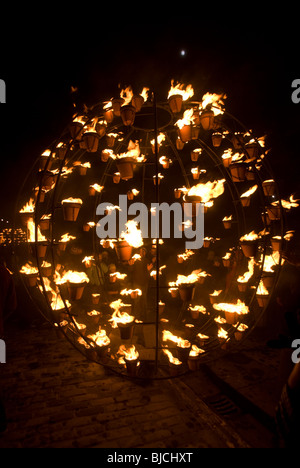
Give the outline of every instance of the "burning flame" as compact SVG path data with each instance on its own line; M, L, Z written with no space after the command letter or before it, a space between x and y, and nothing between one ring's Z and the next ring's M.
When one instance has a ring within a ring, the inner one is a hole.
M204 277L208 276L208 272L207 274L204 270L198 269L199 270L194 270L191 274L187 276L181 275L177 275L176 287L177 286L179 286L183 284L192 284L196 282L197 282L200 277ZM171 286L170 282L169 285Z
M200 105L201 109L205 109L208 107L206 106L211 106L213 111L215 115L222 114L225 112L221 109L224 104L223 100L227 98L228 97L224 94L207 93L202 97L202 101Z
M205 350L199 348L194 344L193 343L191 350L189 354L189 356L194 357L198 356L206 351L203 351Z
M178 120L175 124L180 129L184 126L193 124L194 118L193 116L194 112L192 108L184 111L183 118Z
M258 239L258 234L255 233L255 231L251 231L250 233L246 234L240 238L240 241L253 241Z
M183 348L189 348L191 345L191 343L187 340L182 339L182 338L172 334L171 332L167 330L163 330L162 335L162 339L163 341L167 341L168 340L173 342L176 343L177 346Z
M89 279L85 272L81 272L69 270L62 275L64 276L60 276L56 271L56 276L55 283L58 285L64 284L68 282L71 283L77 284L88 283Z
M173 356L171 352L167 349L163 349L163 351L168 357L170 363L176 365L181 365L182 363L179 359Z
M216 180L212 182L208 181L207 183L200 183L192 187L188 190L187 195L189 197L195 196L199 197L202 203L206 203L211 201L212 198L216 198L223 194L224 190L224 187L225 179L220 179L222 180Z
M217 303L213 304L213 308L216 310L221 311L233 313L237 313L239 315L243 314L247 314L249 312L249 308L245 305L246 304L239 299L238 299L236 303Z
M99 185L100 184L94 183L96 184L90 185L90 187L95 189L97 192L101 192L102 191L104 187Z
M134 321L135 317L130 315L126 312L120 311L121 306L122 307L127 305L123 304L121 299L118 299L110 304L110 307L115 310L114 311L110 320L108 321L112 322L112 327L117 329L118 323L126 324L130 323Z
M34 221L30 220L27 222L28 236L28 242L35 242L36 238L35 237L35 225ZM47 241L46 237L42 235L40 229L38 225L37 228L37 240L38 242L42 242Z
M180 254L177 255L177 258L181 259L186 260L196 253L191 250L186 250L184 253Z
M137 163L141 163L145 160L145 156L140 154L140 150L139 143L137 140L136 142L130 141L128 145L127 152L116 155L112 152L110 156L114 159L130 158L134 159Z
M133 220L129 220L126 224L127 230L126 232L122 232L121 234L121 238L124 238L127 242L127 243L133 247L137 248L142 246L143 244L143 240L141 231L137 227L137 222Z
M88 335L87 339L88 338L91 339L95 344L96 346L100 347L107 346L110 344L110 340L106 333L107 332L103 329L99 328L99 329L96 333L92 335Z
M20 268L20 273L28 275L33 274L38 274L38 268L37 268L33 266L28 263L24 265L23 265L21 269Z
M70 197L67 199L62 200L61 204L70 203L81 204L84 202L79 198L74 198Z
M120 354L122 357L118 360L119 364L125 364L125 359L128 360L136 360L139 358L139 354L134 345L132 345L128 348L127 349L125 345L121 345L119 348L118 353L116 354Z
M240 198L245 198L249 197L257 190L258 186L259 185L255 185L241 195Z
M19 212L22 213L33 213L35 209L35 206L33 198L30 198L29 202L27 202Z
M248 271L246 272L242 275L238 277L237 281L240 283L247 283L252 276L253 276L254 270L255 261L254 258L251 258L248 262Z
M181 95L183 100L185 101L194 95L194 91L192 86L191 84L187 85L185 89L184 88L184 84L178 83L174 86L174 80L171 80L171 87L168 93L168 98L173 95Z
M269 294L268 290L266 288L264 285L264 284L262 280L260 280L256 293L258 295L264 295L264 296Z

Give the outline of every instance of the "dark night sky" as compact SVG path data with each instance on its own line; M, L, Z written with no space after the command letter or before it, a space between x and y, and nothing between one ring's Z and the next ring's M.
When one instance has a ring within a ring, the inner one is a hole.
M260 136L267 133L274 152L274 168L278 173L284 190L296 190L299 177L299 151L297 139L300 120L300 104L294 104L291 99L291 82L300 77L299 60L297 60L297 15L295 11L266 12L237 9L233 12L213 10L207 17L201 9L190 16L175 15L159 19L155 11L133 13L123 6L120 13L106 12L100 7L98 11L91 7L82 8L73 17L67 17L60 11L29 11L26 6L22 25L11 19L11 27L2 32L1 70L0 77L6 81L7 103L0 106L0 153L1 157L0 208L1 215L11 218L15 193L34 161L61 132L72 117L70 86L78 86L80 99L88 105L102 99L109 99L118 92L118 84L130 85L139 90L144 86L154 88L161 99L165 101L172 77L193 86L198 100L206 91L227 93L226 108ZM179 54L181 49L187 50L184 57ZM283 169L281 157L287 164ZM287 182L291 176L292 184Z

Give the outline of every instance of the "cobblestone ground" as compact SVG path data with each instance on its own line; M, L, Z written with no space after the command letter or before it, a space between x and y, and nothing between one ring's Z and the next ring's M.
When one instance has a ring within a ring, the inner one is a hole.
M0 390L6 410L8 422L7 430L0 435L0 448L183 448L233 448L248 447L247 443L221 418L190 390L182 390L183 383L176 379L157 381L144 385L120 377L105 370L97 364L88 361L63 338L58 339L54 330L46 328L28 328L22 330L10 325L6 338L7 353L6 364L0 364Z

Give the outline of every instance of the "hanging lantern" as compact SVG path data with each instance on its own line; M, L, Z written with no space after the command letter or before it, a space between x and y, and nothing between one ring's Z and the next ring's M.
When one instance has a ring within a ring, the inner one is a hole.
M123 98L119 97L120 98L115 98L111 100L112 107L114 114L115 115L119 117L121 114L121 108L122 104L126 101Z
M272 196L276 193L275 192L276 187L275 182L273 179L269 179L262 182L263 191L265 196Z
M172 94L168 99L168 101L171 111L175 114L180 112L182 107L183 97L181 94Z
M229 167L233 183L234 182L241 182L245 181L246 173L246 164L242 162L236 162L238 163L233 163L229 165Z
M281 219L281 208L280 204L275 204L277 205L270 204L272 205L267 206L267 211L268 217L270 221L279 220Z
M76 221L82 204L82 200L80 199L76 199L70 198L62 201L63 213L65 221Z
M133 105L123 105L125 106L121 106L120 112L123 123L126 126L132 126L134 122L135 118L136 109L135 108Z
M183 284L178 286L178 289L180 297L183 302L188 302L192 301L194 293L195 288L195 284Z
M141 95L133 95L131 102L132 106L134 107L136 112L139 112L141 110L142 106L144 103L145 102L143 96Z
M182 142L184 143L190 141L192 138L192 125L184 125L177 131L179 132L179 136Z
M200 113L200 122L204 130L209 130L213 129L214 125L214 114L213 110L207 109L206 109Z
M97 152L100 138L100 135L95 131L87 131L89 132L85 132L82 137L85 147L85 149L89 152Z
M133 178L133 174L134 164L135 162L134 158L128 157L117 159L116 164L122 180L127 180Z
M214 132L212 135L212 143L214 147L219 147L221 144L223 136L222 135L220 132Z
M132 255L132 246L128 244L128 242L124 240L122 241L118 241L118 242L115 246L116 252L118 257L120 261L124 262L128 262L130 259Z

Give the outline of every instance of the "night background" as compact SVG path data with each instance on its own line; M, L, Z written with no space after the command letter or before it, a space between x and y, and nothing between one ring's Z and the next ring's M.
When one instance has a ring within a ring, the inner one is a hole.
M61 133L70 121L73 113L71 86L78 88L77 101L89 105L101 100L109 99L119 93L119 84L141 90L144 85L155 90L160 100L165 101L172 78L195 88L195 99L200 99L205 92L226 93L225 109L240 120L258 136L267 135L267 147L272 149L272 166L279 178L283 197L295 190L298 179L298 132L300 117L300 106L291 102L292 81L300 76L296 47L297 39L295 10L275 13L256 11L254 6L238 14L225 10L206 12L200 9L190 16L180 15L160 16L148 11L135 15L127 7L115 15L100 9L98 14L92 8L83 13L82 18L65 15L60 11L47 11L41 13L25 10L26 20L2 32L1 77L6 83L7 103L0 108L1 136L1 216L11 220L16 192L35 160Z

